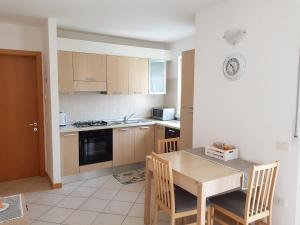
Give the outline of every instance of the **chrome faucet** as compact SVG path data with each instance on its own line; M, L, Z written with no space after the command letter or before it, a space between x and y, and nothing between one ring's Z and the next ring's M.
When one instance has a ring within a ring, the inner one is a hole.
M128 116L124 116L123 121L123 122L127 122L130 118L134 116L136 113L133 113Z

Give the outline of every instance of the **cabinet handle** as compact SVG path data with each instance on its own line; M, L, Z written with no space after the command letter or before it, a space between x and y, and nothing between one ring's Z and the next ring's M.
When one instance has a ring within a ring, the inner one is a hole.
M140 129L149 129L149 127L147 126L143 126L145 127L140 127Z
M96 79L94 78L85 78L86 81L96 81Z
M118 129L121 131L128 131L130 129Z
M66 137L75 136L77 134L73 133L68 133L70 134L65 134L62 136Z

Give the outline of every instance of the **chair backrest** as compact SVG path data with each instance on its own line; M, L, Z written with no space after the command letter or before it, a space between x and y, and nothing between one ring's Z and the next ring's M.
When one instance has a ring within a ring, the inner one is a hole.
M271 164L266 165L254 166L250 172L246 204L245 211L245 218L250 222L268 216L272 209L275 186L277 179L279 167L280 162L276 162Z
M151 157L152 155L153 168L153 172L156 190L156 196L157 200L160 204L160 207L164 210L170 211L171 212L175 212L175 206L174 187L172 169L171 162L167 160L165 160L159 157L156 153L152 152Z
M179 150L179 144L180 139L178 138L168 138L170 139L166 139L158 140L158 153L165 153L177 151Z

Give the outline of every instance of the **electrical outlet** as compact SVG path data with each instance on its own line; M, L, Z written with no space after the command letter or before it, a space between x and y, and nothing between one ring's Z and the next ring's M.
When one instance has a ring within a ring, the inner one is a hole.
M289 151L290 145L288 142L281 141L277 141L275 145L276 149L283 151Z
M277 196L275 196L274 199L274 203L279 206L285 208L287 207L287 203L285 199L281 197Z

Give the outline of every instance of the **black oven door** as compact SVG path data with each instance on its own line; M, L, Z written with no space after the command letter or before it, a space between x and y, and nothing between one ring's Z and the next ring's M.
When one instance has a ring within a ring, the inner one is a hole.
M79 164L82 165L86 165L90 164L103 162L112 160L112 129L104 129L102 130L88 131L80 132L79 134L80 144L79 142L80 147L79 152L80 152L79 157Z

